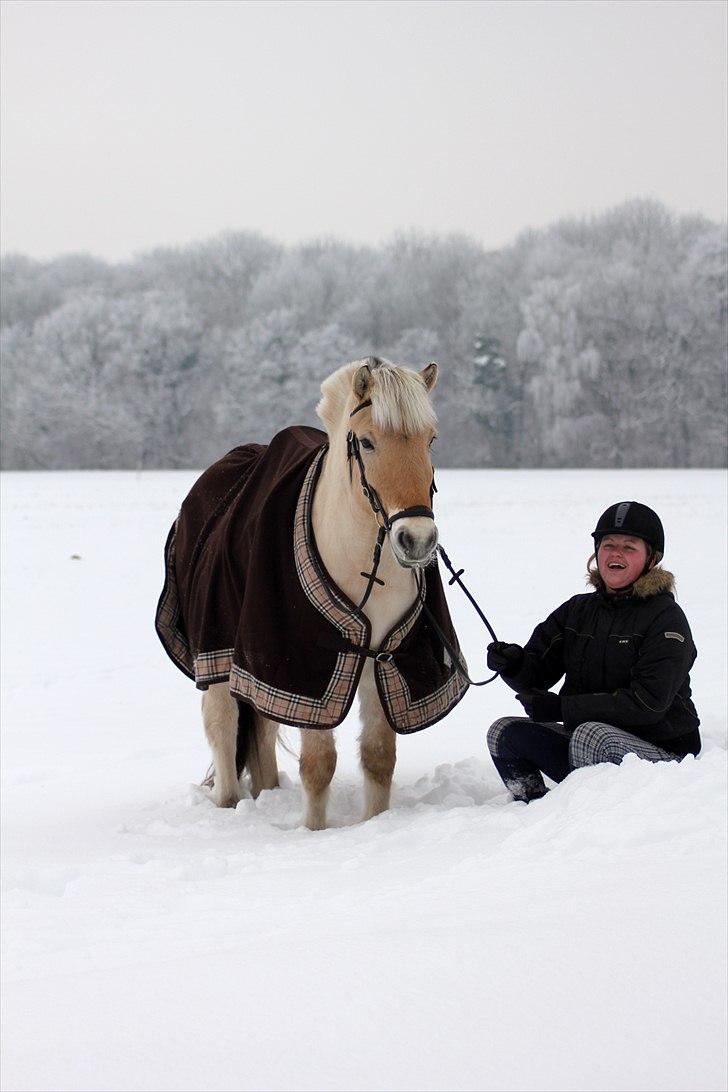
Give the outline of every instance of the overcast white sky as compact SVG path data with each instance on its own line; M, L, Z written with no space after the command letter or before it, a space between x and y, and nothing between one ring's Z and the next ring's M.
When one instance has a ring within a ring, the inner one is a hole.
M602 210L633 196L655 196L680 213L698 211L722 221L726 216L726 4L721 0L515 0L484 2L413 0L219 2L215 0L4 0L2 7L2 249L42 258L82 249L114 261L152 247L205 238L225 229L254 229L287 243L328 235L351 241L379 243L400 229L469 233L489 248L504 245L526 226L542 226L563 216Z

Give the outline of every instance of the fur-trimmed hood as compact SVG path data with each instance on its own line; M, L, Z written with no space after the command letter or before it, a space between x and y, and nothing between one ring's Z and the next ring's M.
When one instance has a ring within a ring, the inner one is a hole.
M659 566L655 567L637 579L632 586L631 593L638 598L647 599L663 593L675 594L675 579L672 573ZM588 582L601 593L608 594L602 578L596 569L588 569Z

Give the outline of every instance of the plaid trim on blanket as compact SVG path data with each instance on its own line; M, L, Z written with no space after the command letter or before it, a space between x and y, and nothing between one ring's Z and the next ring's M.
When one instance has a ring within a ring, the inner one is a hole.
M179 597L175 569L175 540L177 525L176 520L169 533L165 549L165 581L158 604L155 625L163 645L169 656L188 677L195 679L195 665L188 645L180 631L180 620Z
M324 448L315 458L305 478L297 507L294 525L294 553L297 575L306 596L313 606L348 640L363 647L367 646L369 631L368 622L360 611L340 594L333 584L327 579L322 567L313 538L312 519L313 493L320 469L320 464L326 452Z
M226 681L230 676L235 648L230 648L197 654L194 663L195 680L197 684L204 684L208 686L215 682Z
M405 678L397 668L396 661L375 661L375 672L380 699L390 722L397 732L404 733L420 730L441 719L462 697L469 684L455 670L443 685L424 698L413 701ZM382 651L394 651L410 632L420 616L426 593L425 582L421 581L417 598L410 611L390 633L382 644ZM452 664L447 650L443 648L443 655L448 666ZM466 671L464 658L460 655L460 661ZM455 647L460 648L455 640Z
M443 718L463 695L468 685L456 672L439 688L425 698L412 701L405 677L397 669L393 662L383 663L376 662L375 667L379 694L391 725L396 725L396 731L405 734L423 729Z
M175 568L175 535L177 523L175 522L169 538L166 550L166 572L165 583L158 607L156 625L166 650L172 659L183 672L204 688L215 682L225 681L229 678L234 650L230 648L202 653L193 658L189 646L181 633L179 597Z
M341 653L337 658L336 664L329 686L321 700L298 694L292 694L264 683L233 664L230 679L230 691L237 697L252 703L258 710L271 719L294 726L326 729L337 725L346 715L351 704L362 667L361 659L358 655Z

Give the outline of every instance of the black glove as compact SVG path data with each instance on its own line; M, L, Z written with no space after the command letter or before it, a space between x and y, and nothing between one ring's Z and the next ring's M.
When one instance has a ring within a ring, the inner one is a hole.
M542 723L557 722L562 721L561 697L555 693L537 690L526 693L516 695L517 699L523 706L526 713L533 721Z
M507 643L502 641L494 641L487 646L487 665L490 670L497 672L506 678L516 675L522 666L524 657L524 650L520 645Z

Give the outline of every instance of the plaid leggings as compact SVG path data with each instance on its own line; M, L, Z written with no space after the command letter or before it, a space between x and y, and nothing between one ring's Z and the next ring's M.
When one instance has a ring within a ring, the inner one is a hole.
M679 757L653 744L648 743L621 729L599 722L583 722L572 733L560 723L537 723L526 717L506 717L498 720L490 727L487 738L489 750L500 776L515 799L527 801L543 796L547 790L541 773L560 783L573 769L605 762L618 764L626 754L633 753L652 762L677 761Z

